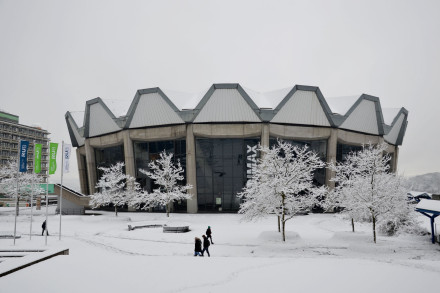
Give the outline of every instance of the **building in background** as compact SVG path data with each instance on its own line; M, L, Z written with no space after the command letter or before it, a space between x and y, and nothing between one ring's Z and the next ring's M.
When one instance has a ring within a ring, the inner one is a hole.
M147 168L149 162L157 158L160 151L172 152L186 170L185 180L193 186L193 199L176 204L173 208L193 213L201 211L238 211L240 202L236 195L252 176L257 154L256 149L259 143L270 147L279 138L298 145L307 145L326 162L338 160L342 161L350 151L358 150L366 143L389 143L388 152L391 156L390 169L394 172L397 167L398 151L406 131L408 111L404 108L382 109L379 98L363 94L359 96L325 99L317 86L296 86L264 94L245 89L238 84L214 84L204 93L193 96L154 88L138 90L133 100L122 101L95 99L87 101L84 112L67 112L65 116L72 144L76 148L81 189L83 194L93 194L100 175L98 167L111 165L120 161L125 162L125 172L137 178L143 188L150 191L155 187L151 181L137 170ZM332 172L324 168L314 173L315 184L325 184L332 187Z
M19 116L0 111L0 166L5 165L10 160L17 160L18 145L20 140L24 140L29 141L28 160L28 171L33 172L34 148L33 150L34 143L42 144L41 174L45 182L48 172L48 164L49 160L48 145L49 140L48 138L49 132L37 126L30 126L19 124Z

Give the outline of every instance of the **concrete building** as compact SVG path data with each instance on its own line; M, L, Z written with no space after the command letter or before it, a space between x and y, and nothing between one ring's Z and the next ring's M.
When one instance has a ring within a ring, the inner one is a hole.
M33 148L34 142L42 145L41 175L47 179L49 157L48 152L48 138L49 132L37 126L30 126L19 124L19 116L0 111L0 166L6 164L8 160L17 160L18 145L20 140L24 140L29 141L28 160L28 171L33 172L33 163L34 157Z
M388 153L392 156L391 169L396 171L399 147L402 143L406 128L408 112L405 108L393 109L382 109L379 98L363 94L356 97L350 97L325 99L317 87L297 85L293 87L264 94L245 89L238 84L215 84L200 96L185 96L156 88L138 90L130 105L124 105L98 98L87 101L84 112L67 112L65 116L72 143L76 149L82 194L91 194L95 192L95 185L100 175L97 168L124 161L126 165L125 172L137 178L145 189L151 190L153 183L137 170L146 167L149 161L155 159L161 151L173 152L186 170L186 181L194 186L192 200L176 204L173 208L193 213L200 211L237 211L240 203L236 195L252 175L258 142L269 147L279 138L301 145L307 144L326 162L341 160L351 151L360 149L362 144L386 142L389 146ZM331 185L331 171L324 168L315 172L315 183ZM177 101L183 105L176 106Z

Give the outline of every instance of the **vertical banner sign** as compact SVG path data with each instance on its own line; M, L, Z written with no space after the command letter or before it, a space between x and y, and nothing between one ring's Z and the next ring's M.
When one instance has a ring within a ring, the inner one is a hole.
M34 173L39 174L41 171L41 158L42 148L42 144L35 144L34 161Z
M69 171L69 163L71 152L71 145L69 144L64 144L63 154L64 158L64 164L63 169L65 173L68 173Z
M26 172L27 170L27 154L29 146L29 142L27 141L22 141L24 140L20 141L20 153L19 168L19 172Z
M56 157L57 153L58 143L50 143L49 150L49 175L55 174L56 168L57 168L56 161Z

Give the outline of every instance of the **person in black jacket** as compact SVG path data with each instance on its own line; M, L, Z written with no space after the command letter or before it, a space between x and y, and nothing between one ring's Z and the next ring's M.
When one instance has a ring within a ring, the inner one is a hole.
M210 245L210 242L208 238L204 235L202 236L203 238L203 245L202 256L204 256L204 252L206 251L208 255L209 258L210 256L210 254L208 249Z
M195 243L194 256L200 255L198 256L203 256L202 253L202 243L200 238L196 237L195 238Z
M212 244L214 244L212 238L212 233L211 228L209 225L206 231L206 235L208 239L210 239Z
M46 232L49 237L49 233L47 228L46 221L44 221L42 225L42 237L44 235L44 231L46 231Z

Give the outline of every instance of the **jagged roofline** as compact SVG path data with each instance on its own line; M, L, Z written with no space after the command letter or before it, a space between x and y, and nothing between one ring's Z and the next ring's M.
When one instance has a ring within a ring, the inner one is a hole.
M401 115L404 115L404 119L400 128L398 136L396 140L395 145L402 145L404 136L405 135L408 122L407 120L409 111L406 108L402 107L396 115L393 120L389 128L389 131L385 134L388 135L389 133L393 128Z
M141 89L137 91L127 113L127 119L125 124L124 129L128 129L131 123L135 113L140 100L141 96L145 94L158 93L166 103L170 106L173 111L175 111L182 120L182 124L184 121L182 117L181 112L177 107L166 95L159 87L157 87L153 88Z
M340 127L359 105L364 100L374 101L375 105L377 122L379 135L386 135L395 124L400 114L404 113L405 116L396 144L401 145L406 130L408 111L403 107L395 117L391 125L385 124L382 111L379 98L372 95L362 94L350 108L344 116L333 114L319 88L314 86L295 85L289 93L283 99L272 112L274 113L269 115L270 119L264 119L261 117L263 110L258 107L252 99L238 83L227 83L223 84L213 84L193 110L194 116L189 119L184 117L183 113L176 106L159 87L143 89L138 90L131 104L126 116L126 120L122 129L128 129L142 94L158 93L167 103L181 118L184 123L191 123L198 115L216 89L237 89L241 95L257 116L261 121L269 122L275 115L289 100L298 90L315 92L329 122L332 127ZM120 127L116 121L118 119L102 100L100 97L86 101L84 128L83 138L89 137L90 117L90 106L97 103L101 104L103 108L114 121L117 126ZM78 127L70 112L66 112L66 120L68 127L69 135L71 136L72 142L78 144L74 135L72 126L76 128L77 132L81 135ZM68 120L69 116L75 125L71 125ZM385 125L389 127L385 134Z
M339 123L338 123L337 127L340 127L348 118L361 103L364 100L372 101L375 105L376 117L379 135L383 135L385 134L384 127L384 120L382 110L380 103L380 99L377 97L365 94L362 94L350 108Z
M193 122L197 117L209 100L212 96L215 90L220 89L236 89L253 111L261 122L263 120L260 115L260 110L259 108L252 99L241 86L237 83L232 83L230 84L213 84L201 100L194 109L195 113L193 118L192 118L190 122Z
M99 97L86 101L85 115L84 128L84 137L87 138L89 137L90 121L90 109L91 105L98 104L100 104L107 113L108 114L110 118L112 118L115 123L116 126L120 128L120 127L116 121L117 118L115 116L112 112L102 100L100 97Z
M76 128L76 131L79 133L78 127L72 116L68 110L65 114L65 118L69 134L72 144L73 147L79 147L79 143L77 141L74 133L72 127ZM70 121L69 121L69 117L73 123L73 125L72 126Z
M299 85L295 85L292 89L286 96L277 106L274 110L274 117L281 109L293 96L297 91L307 91L314 92L318 98L318 100L324 112L331 127L336 127L336 125L332 118L332 112L326 101L319 88L320 87L311 86Z

